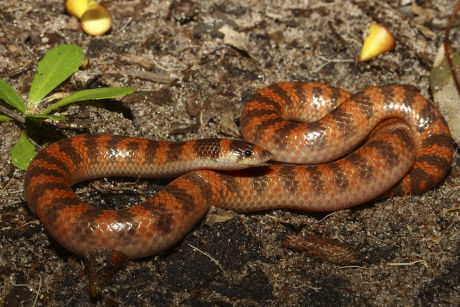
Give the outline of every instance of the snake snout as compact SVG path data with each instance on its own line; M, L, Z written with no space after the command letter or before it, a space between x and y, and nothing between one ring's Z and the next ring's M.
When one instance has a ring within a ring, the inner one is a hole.
M261 164L265 164L267 162L272 159L273 155L270 151L263 149L262 148L262 153L261 151L260 156Z

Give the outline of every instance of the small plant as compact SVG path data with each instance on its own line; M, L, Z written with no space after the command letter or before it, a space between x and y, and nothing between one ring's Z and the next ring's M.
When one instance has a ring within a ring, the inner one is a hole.
M68 44L70 45L60 45L50 50L38 64L38 73L34 76L26 104L20 97L13 87L0 78L0 100L5 101L9 105L21 113L20 114L0 105L2 112L8 115L0 115L0 121L16 120L25 125L31 120L40 121L47 119L52 119L57 121L66 119L65 117L49 114L59 108L75 102L90 100L109 99L124 96L133 92L132 88L126 87L104 88L89 89L76 92L52 104L43 110L39 110L39 106L47 95L60 84L77 71L83 60L83 53L82 48L76 45ZM23 170L27 169L31 159L36 155L35 148L24 130L11 152L11 157L13 165Z

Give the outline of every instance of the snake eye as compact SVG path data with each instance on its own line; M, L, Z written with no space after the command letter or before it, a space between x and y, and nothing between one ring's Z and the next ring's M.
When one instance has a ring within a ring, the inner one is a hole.
M245 150L244 155L247 157L251 157L252 155L252 154L251 150Z

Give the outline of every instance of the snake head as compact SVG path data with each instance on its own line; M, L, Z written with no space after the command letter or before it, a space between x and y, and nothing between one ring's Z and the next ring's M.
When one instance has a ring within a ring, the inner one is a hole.
M259 146L245 141L234 140L230 142L229 151L229 159L234 160L235 164L240 166L242 168L257 166L263 166L272 158L272 154L268 151Z
M261 166L265 165L267 161L271 159L272 155L270 152L255 144L240 140L220 139L200 139L194 141L194 151L199 161L199 164L192 161L192 165L187 170L198 169L238 170L250 167Z

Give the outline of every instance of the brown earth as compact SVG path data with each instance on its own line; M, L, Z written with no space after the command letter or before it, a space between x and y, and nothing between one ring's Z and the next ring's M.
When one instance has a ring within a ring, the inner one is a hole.
M14 86L25 99L38 62L48 50L57 45L71 43L82 46L90 63L88 68L77 73L61 89L69 92L99 85L131 86L138 92L117 102L80 103L59 111L69 118L66 127L49 124L29 129L29 134L42 145L60 136L104 132L160 139L177 140L207 137L239 137L236 121L246 100L258 89L278 81L315 80L354 91L371 86L393 83L415 85L430 99L429 76L434 57L441 42L454 2L446 0L417 1L421 7L432 10L435 18L428 22L412 11L410 1L238 1L106 1L102 3L113 13L114 23L110 33L100 37L90 37L81 31L77 20L64 12L63 1L0 1L0 77ZM421 195L378 201L330 214L316 214L278 210L248 215L240 214L224 222L213 224L202 222L179 243L165 254L128 262L102 291L99 300L90 300L84 260L62 249L47 234L40 222L29 210L23 199L23 172L12 166L9 154L23 128L16 122L0 123L1 138L0 143L0 304L7 306L85 306L89 304L118 306L211 305L298 305L319 306L344 305L397 306L460 305L459 220L459 169L456 157L450 174L438 187ZM158 190L157 180L100 180L75 187L80 196L92 204L102 201L120 207L141 201ZM346 267L321 260L281 247L285 235L311 234L338 240L353 247L365 260L360 266ZM372 22L385 23L397 39L395 50L366 63L356 62L367 27ZM219 29L225 26L243 35L243 43L228 43ZM460 49L458 26L453 28L451 40L454 48ZM214 210L208 219L222 216Z

